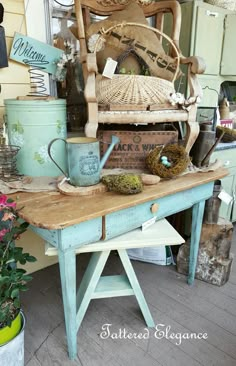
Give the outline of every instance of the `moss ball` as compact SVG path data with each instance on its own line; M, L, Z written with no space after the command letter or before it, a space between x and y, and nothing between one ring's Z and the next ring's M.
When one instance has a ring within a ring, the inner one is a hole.
M107 175L103 177L102 178L102 183L103 183L107 186L109 191L113 191L124 194L134 194L142 192L143 188L143 184L140 176L136 174L120 174L116 175L110 174L112 175Z

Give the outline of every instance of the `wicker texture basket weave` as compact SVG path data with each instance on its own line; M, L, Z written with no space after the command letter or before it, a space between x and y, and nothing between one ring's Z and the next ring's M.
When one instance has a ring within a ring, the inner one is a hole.
M165 34L159 30L143 24L129 22L125 23L119 23L105 30L103 29L100 36L97 40L94 49L95 54L99 46L100 38L114 29L121 27L129 27L136 26L151 30L158 35L160 35L170 43L176 55L176 70L171 81L163 79L154 76L114 74L112 79L103 78L99 74L96 79L96 96L99 104L146 104L150 105L155 104L162 104L168 102L168 98L170 94L175 92L174 86L174 82L176 79L180 69L180 53L174 42Z
M112 79L97 77L96 82L96 96L99 104L149 104L147 105L156 104L162 104L168 102L168 98L170 94L175 92L173 83L169 81L155 77L139 75L127 75L115 74Z
M236 12L236 0L205 0L205 2L215 6L218 6L223 8L226 9Z

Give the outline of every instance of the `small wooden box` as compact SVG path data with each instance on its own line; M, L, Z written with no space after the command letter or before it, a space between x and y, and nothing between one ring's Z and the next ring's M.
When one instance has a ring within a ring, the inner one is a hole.
M173 129L169 131L146 131L108 130L98 130L98 138L100 141L100 152L102 157L107 149L109 145L111 140L111 136L114 135L120 138L120 143L115 146L106 163L104 167L108 169L118 168L129 169L142 169L146 168L145 163L145 159L147 154L157 146L170 143L174 143L178 141L178 131Z

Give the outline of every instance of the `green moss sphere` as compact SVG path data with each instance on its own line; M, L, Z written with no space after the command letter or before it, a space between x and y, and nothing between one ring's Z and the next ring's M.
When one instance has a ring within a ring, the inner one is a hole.
M124 194L134 194L142 192L143 188L143 186L142 181L140 176L135 174L120 174L118 175L109 175L102 177L102 182L107 186L109 191L112 191Z

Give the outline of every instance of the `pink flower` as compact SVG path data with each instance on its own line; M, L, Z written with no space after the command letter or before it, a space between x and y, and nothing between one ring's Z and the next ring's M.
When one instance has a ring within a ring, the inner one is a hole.
M15 208L16 206L16 202L8 202L8 197L5 195L0 195L0 210L2 210L2 208L11 207Z
M1 242L3 238L6 233L9 232L9 229L4 229L0 230L0 240Z

